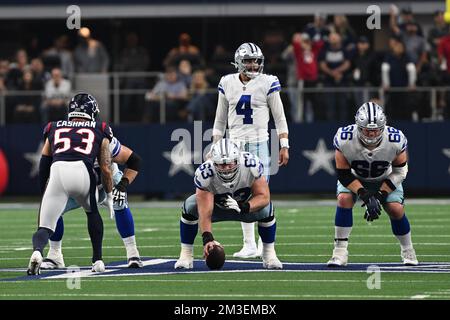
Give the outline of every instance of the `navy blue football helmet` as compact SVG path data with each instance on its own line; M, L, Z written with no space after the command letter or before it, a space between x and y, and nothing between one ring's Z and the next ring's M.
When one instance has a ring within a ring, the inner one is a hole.
M78 93L73 97L69 103L68 120L75 118L81 118L93 121L96 121L97 116L99 112L98 104L95 98L91 95L87 93Z

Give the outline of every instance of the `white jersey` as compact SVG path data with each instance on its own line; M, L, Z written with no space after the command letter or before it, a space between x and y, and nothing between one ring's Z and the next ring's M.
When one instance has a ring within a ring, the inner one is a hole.
M260 178L263 174L264 168L258 157L248 152L241 152L240 157L240 168L237 176L232 183L224 183L216 173L214 165L212 161L208 160L198 167L195 173L194 180L195 186L201 190L208 191L214 194L214 202L219 205L226 199L228 195L232 196L236 201L240 202L247 201L251 196L251 188L255 180Z
M407 139L401 131L387 125L383 133L383 137L379 146L372 150L367 149L358 138L357 125L351 125L339 128L334 138L334 146L337 150L341 151L349 163L353 174L361 181L374 182L379 182L384 180L392 171L392 161L402 152L406 150L407 146Z
M270 119L269 108L274 118L278 133L287 133L287 125L282 103L278 93L281 89L280 83L277 77L272 75L262 74L251 80L247 84L243 84L239 77L239 73L226 75L222 77L218 86L219 94L219 105L222 100L226 105L222 113L221 106L218 107L213 135L219 134L223 136L225 127L227 122L230 133L230 138L236 141L241 141L253 143L266 141L269 139L268 128L268 123Z

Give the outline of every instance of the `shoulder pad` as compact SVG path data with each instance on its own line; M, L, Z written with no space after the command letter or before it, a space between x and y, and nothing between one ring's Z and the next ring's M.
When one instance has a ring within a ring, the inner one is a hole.
M276 92L281 90L281 85L279 80L278 77L271 75L266 75L268 84L269 86L267 95L272 94L270 93Z
M346 144L350 141L354 139L356 139L356 134L357 134L356 130L356 125L350 125L348 126L339 128L336 133L333 140L333 144L334 148L340 151L341 151L341 147Z
M212 179L215 175L215 168L212 162L213 161L208 160L198 167L195 172L194 179L194 183L196 187L202 190L206 190L210 184L212 180Z
M406 136L404 135L402 131L397 129L393 127L387 126L386 128L388 139L388 141L394 143L396 148L396 153L399 154L407 149L408 143Z
M52 126L52 122L49 122L45 127L43 131L43 136L44 140L47 138L48 134L49 133Z
M119 140L115 137L113 137L109 145L109 149L111 153L111 157L113 158L117 156L120 153L121 149L121 144Z
M260 178L263 174L264 170L264 167L258 156L248 152L242 152L241 155L241 164L243 164L245 168L248 168L252 174L256 179Z
M101 122L101 128L103 132L105 137L109 140L111 141L114 136L111 128L107 123L103 122Z

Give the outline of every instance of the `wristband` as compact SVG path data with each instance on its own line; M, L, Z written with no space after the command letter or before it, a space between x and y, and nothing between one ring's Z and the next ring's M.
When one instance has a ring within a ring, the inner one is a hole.
M281 138L280 140L280 144L281 148L285 148L289 149L289 139L287 138Z
M241 210L240 214L241 213L243 213L243 214L251 212L250 211L250 206L249 202L239 203L239 207Z
M203 246L205 246L208 242L213 241L214 241L214 238L211 232L207 232L207 231L202 233L203 242Z

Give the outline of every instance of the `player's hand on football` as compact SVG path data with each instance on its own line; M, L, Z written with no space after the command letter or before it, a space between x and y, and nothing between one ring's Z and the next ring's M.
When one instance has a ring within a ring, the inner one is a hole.
M381 214L381 206L380 202L375 196L375 195L364 188L360 188L358 191L358 195L363 202L362 206L366 206L366 210L364 216L365 219L369 222L378 219L378 218Z
M223 247L218 241L217 241L214 240L209 242L204 245L203 256L205 258L209 255L209 251L216 245Z
M107 207L110 214L110 218L114 220L115 214L113 206L113 196L112 192L106 194L106 198L103 204Z
M281 166L287 165L287 164L289 160L289 152L287 148L281 148L279 154L279 159L278 163L280 167Z
M224 206L228 209L236 211L238 213L242 212L239 206L238 202L229 195L228 195L226 200L225 201Z

